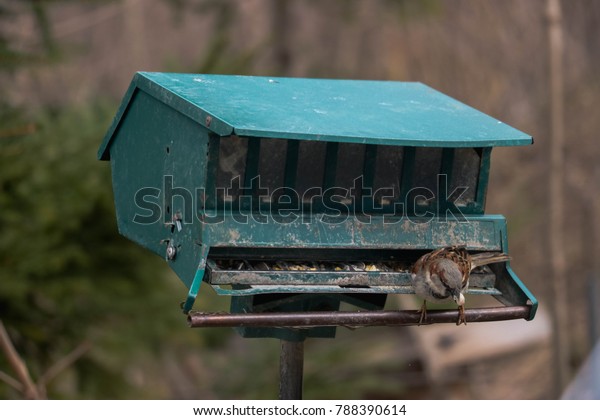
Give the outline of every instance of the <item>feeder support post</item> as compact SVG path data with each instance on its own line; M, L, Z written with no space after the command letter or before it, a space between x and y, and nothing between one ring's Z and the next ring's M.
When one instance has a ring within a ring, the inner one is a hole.
M304 341L294 342L285 340L281 340L280 367L280 386L279 399L284 400L298 400L302 399L303 370L304 354Z

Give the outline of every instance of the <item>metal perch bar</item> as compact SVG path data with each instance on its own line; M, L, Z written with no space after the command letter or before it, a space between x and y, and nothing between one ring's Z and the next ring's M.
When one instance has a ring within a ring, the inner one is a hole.
M404 310L400 311L364 311L342 312L311 312L251 313L239 314L191 312L188 316L188 324L193 328L216 327L296 327L339 326L354 327L418 325L421 316L420 312L413 310ZM531 306L519 306L469 309L465 309L466 323L509 320L514 319L528 319L530 314ZM456 323L458 315L458 310L427 310L427 318L422 324L447 323Z

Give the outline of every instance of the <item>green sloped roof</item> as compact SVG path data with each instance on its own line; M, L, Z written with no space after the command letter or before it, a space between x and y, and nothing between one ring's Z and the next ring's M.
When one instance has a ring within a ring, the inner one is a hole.
M405 82L287 78L140 72L136 74L99 152L99 158L108 159L108 146L137 88L142 90L220 135L236 134L242 136L349 142L386 145L446 147L483 147L525 145L533 143L532 137L437 91L421 83Z

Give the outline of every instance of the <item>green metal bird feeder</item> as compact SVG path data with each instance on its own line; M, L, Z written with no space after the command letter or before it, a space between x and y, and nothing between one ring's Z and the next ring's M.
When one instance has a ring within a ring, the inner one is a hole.
M98 153L99 159L110 160L118 227L123 235L164 258L188 290L183 307L193 326L233 326L245 337L273 337L299 342L308 337L334 337L336 326L385 325L409 325L419 322L418 311L383 311L388 294L412 294L409 268L420 255L442 246L465 245L470 252L493 251L509 252L505 217L484 214L492 147L530 145L532 137L420 83L155 73L137 72ZM497 263L471 275L469 294L492 295L502 306L466 309L468 322L521 318L533 320L538 303L507 263ZM227 314L198 313L191 311L202 284L231 299L231 311ZM429 322L455 322L456 311L429 311ZM357 311L339 311L342 301L357 307Z

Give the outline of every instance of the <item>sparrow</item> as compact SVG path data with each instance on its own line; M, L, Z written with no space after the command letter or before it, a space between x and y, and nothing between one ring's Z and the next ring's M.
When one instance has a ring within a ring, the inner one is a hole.
M424 299L423 304L420 310L421 316L419 323L420 326L427 317L426 312L426 301L441 302L452 299L458 306L459 315L456 325L466 324L464 308L465 300L464 293L468 290L470 272L477 267L510 260L512 258L505 253L495 252L487 252L470 255L464 246L448 246L428 253L420 257L413 266L411 272L411 280L416 295Z

